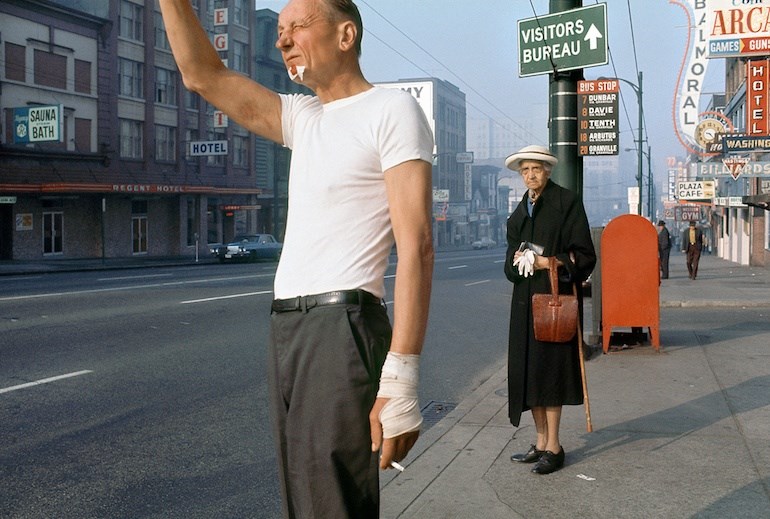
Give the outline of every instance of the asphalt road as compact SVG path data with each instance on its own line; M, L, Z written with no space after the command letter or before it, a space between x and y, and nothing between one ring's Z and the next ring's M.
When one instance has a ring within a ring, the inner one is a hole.
M279 502L273 449L267 410L264 365L274 263L236 264L5 277L0 295L0 518L228 517L278 518ZM429 330L422 361L420 398L430 427L432 414L456 404L492 375L505 360L510 285L502 275L503 249L437 255ZM388 291L392 296L393 266L387 274Z

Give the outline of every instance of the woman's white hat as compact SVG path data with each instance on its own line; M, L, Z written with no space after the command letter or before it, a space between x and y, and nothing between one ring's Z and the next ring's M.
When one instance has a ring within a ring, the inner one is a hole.
M540 145L530 145L523 148L517 152L507 157L505 161L506 167L517 172L520 168L521 162L525 160L534 160L555 165L558 163L558 158L552 154L548 148Z

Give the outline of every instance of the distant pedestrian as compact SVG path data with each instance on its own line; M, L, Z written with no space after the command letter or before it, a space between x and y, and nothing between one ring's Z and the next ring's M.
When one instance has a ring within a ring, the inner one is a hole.
M665 221L661 220L657 223L658 229L658 249L661 275L661 279L669 279L669 263L670 251L672 247L672 242L670 234L666 226Z
M686 263L690 279L695 280L697 276L698 266L699 260L703 246L703 233L697 226L695 221L690 221L688 229L683 232L682 239L682 250L686 255Z
M531 409L536 431L536 439L527 452L511 456L512 462L533 463L532 473L546 474L559 470L565 463L565 453L559 438L560 420L563 405L579 405L583 403L582 380L577 333L565 343L537 341L534 336L532 305L532 294L550 293L550 257L554 257L561 293L572 293L572 284L576 285L582 314L582 283L594 269L596 258L588 221L581 198L574 192L564 188L550 180L551 170L558 160L546 147L531 145L508 157L505 163L508 168L519 172L527 188L522 200L507 221L507 249L504 273L514 285L511 304L508 369L509 418L513 426L518 426L523 412Z

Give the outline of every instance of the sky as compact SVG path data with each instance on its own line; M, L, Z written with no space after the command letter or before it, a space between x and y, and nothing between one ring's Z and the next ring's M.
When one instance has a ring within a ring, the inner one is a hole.
M466 94L468 118L486 116L516 124L532 121L532 143L548 144L548 75L518 77L518 20L549 14L548 0L356 0L364 22L363 54L361 60L364 75L372 82L384 82L410 78L436 77L453 83ZM667 157L687 155L675 134L672 110L677 88L677 80L687 51L688 19L682 7L668 0L606 0L610 64L584 69L584 78L619 77L637 84L637 71L642 71L645 121L656 182L664 178ZM634 148L637 130L637 97L632 88L621 82L620 127L620 149ZM710 61L703 79L702 110L709 94L724 91L724 62L719 59ZM280 11L285 1L258 1L258 6ZM631 166L635 166L635 152L628 152ZM583 0L583 6L594 5L597 0Z

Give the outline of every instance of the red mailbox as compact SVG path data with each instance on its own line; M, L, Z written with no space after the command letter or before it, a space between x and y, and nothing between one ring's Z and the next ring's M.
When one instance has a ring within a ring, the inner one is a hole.
M656 230L649 221L638 215L627 214L615 218L607 225L602 234L600 251L601 257L602 335L604 353L608 351L613 327L648 327L652 344L656 350L660 349L659 327L660 317L660 277Z

